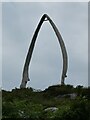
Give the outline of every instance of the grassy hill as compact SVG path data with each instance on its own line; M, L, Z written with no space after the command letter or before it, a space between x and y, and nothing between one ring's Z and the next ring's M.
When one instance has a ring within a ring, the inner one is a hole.
M34 88L18 89L13 89L12 91L8 91L2 90L2 114L3 120L6 119L11 119L9 118L17 119L19 118L33 120L71 120L90 120L90 88L84 88L81 86L77 86L75 89L73 86L69 85L62 85L64 86L58 85L54 85L56 86L51 86L43 91L32 89Z

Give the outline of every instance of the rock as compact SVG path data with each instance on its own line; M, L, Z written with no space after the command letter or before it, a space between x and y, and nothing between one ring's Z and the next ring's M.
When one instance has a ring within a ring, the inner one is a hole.
M24 113L24 111L19 110L18 113L20 117L23 117Z
M77 95L76 93L72 93L71 95L70 93L70 98L73 99L74 99L78 96Z
M50 107L48 108L47 108L43 111L48 111L55 112L59 109L55 107Z
M67 98L74 99L78 96L77 95L76 93L73 93L69 94L59 95L55 98Z

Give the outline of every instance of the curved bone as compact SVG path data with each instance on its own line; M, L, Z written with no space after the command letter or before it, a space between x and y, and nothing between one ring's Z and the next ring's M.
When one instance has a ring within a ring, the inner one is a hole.
M36 29L31 42L29 49L27 54L25 63L23 71L22 82L20 86L20 88L25 88L27 83L29 80L29 73L28 75L29 66L31 59L35 44L37 36L38 36L38 34L43 22L48 20L50 23L57 37L61 48L63 60L63 66L61 79L61 83L63 86L64 82L66 76L67 78L66 72L67 74L68 60L67 54L66 50L65 45L61 36L56 26L49 16L46 14L44 14L41 19Z

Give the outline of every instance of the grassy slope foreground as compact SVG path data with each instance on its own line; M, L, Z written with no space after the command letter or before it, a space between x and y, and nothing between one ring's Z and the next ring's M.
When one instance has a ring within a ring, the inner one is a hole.
M70 120L90 120L90 89L88 88L84 88L81 86L79 86L75 88L74 87L70 85L66 85L62 86L57 85L55 86L51 86L47 89L43 91L36 91L31 88L21 89L13 89L12 91L8 91L2 90L2 113L3 119L11 118L16 119L20 118L32 120ZM47 109L49 108L55 108L55 110ZM72 94L73 93L75 94Z

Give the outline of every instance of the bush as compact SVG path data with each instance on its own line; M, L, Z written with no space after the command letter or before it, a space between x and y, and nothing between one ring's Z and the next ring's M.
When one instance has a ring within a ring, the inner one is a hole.
M68 85L61 85L63 86L58 85L56 86L51 86L47 89L44 91L37 91L37 92L30 88L22 89L15 89L10 92L8 91L2 91L3 96L2 97L2 105L3 111L2 109L3 118L13 118L13 119L17 118L35 120L72 120L90 120L90 99L88 99L90 95L89 90L90 92L90 89L86 88L79 87L75 88L72 87L74 86ZM65 98L61 99L62 98L57 98L58 95L62 95L70 93L74 93L72 92L78 93L79 96L74 99L73 100L69 98ZM49 107L53 107L53 106L58 108L59 109L55 112L51 112L51 111L46 112L43 110Z

